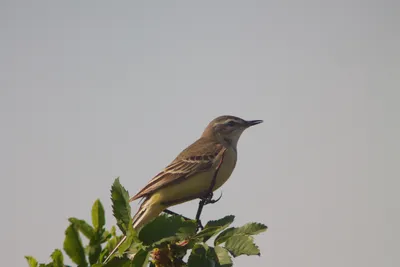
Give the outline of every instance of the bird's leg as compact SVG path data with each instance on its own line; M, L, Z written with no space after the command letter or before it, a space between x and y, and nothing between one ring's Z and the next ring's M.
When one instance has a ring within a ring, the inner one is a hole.
M200 217L204 206L209 204L213 204L217 202L221 199L222 195L222 192L220 196L220 197L216 199L212 199L213 195L213 193L211 192L205 196L200 198L202 200L200 200L196 216L196 220L198 224L198 229L202 229L204 228L201 222Z
M204 228L204 227L199 219L197 222L197 227L196 232L199 230L203 230Z
M163 212L170 215L180 216L181 217L185 220L193 220L189 218L177 213L172 211L168 209L165 209Z
M198 209L196 215L196 220L198 225L197 230L201 229L202 230L204 228L200 220L201 213L205 204L205 198L202 198L199 203Z
M204 196L200 198L202 200L200 200L196 216L196 220L198 224L198 229L202 229L204 228L201 223L200 218L203 207L208 204L212 204L215 203L221 199L222 195L217 199L215 200L211 199L213 198L213 189L215 185L219 170L222 164L224 159L224 155L222 155L222 157L217 167L212 180L210 186L208 190Z

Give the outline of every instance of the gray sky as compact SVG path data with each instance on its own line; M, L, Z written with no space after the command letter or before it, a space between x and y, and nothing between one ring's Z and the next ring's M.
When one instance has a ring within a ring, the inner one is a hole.
M121 182L132 195L139 190L183 149L197 138L210 120L219 115L230 114L247 119L262 119L266 122L245 132L239 143L239 162L230 180L222 187L223 199L217 204L205 208L203 220L215 219L230 214L236 215L235 226L254 221L265 223L270 229L256 238L262 253L261 257L241 257L235 260L236 266L297 266L301 267L372 266L400 266L399 251L400 225L399 169L400 1L306 1L154 1L150 3L118 3L107 1L1 1L0 6L0 116L2 129L0 137L2 234L1 248L3 266L27 266L23 255L32 255L46 262L54 248L61 248L68 217L90 219L91 204L99 197L106 208L108 228L116 223L112 216L109 190L115 177L120 176ZM173 209L188 216L195 216L197 200ZM131 207L136 212L137 202Z

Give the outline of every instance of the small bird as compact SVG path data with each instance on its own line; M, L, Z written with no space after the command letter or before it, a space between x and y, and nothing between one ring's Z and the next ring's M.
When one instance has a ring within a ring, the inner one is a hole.
M210 122L199 139L182 151L168 166L149 181L147 185L129 200L130 202L140 198L144 200L139 209L133 218L133 228L138 230L144 225L152 220L169 207L199 198L203 198L219 188L226 182L231 175L236 165L237 157L237 144L240 137L244 130L251 126L262 123L262 120L255 120L247 121L234 116L227 115L216 118ZM112 256L121 244L126 240L125 236L117 245L109 255L105 262Z

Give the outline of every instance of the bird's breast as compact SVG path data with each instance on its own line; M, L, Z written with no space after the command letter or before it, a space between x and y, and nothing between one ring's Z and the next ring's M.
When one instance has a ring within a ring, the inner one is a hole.
M214 187L214 191L218 189L220 187L228 180L232 173L236 165L237 158L237 154L235 150L231 148L230 148L225 151L225 152L223 156L223 161L218 171L218 174L216 178L216 182Z

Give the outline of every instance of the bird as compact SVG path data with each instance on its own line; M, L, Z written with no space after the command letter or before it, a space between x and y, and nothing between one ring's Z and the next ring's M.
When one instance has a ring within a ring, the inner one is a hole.
M237 159L237 146L239 138L246 129L252 126L262 123L262 120L245 120L235 116L229 115L224 115L216 118L211 121L204 130L200 138L186 148L165 168L150 180L139 192L129 199L129 203L140 198L143 201L133 219L133 228L138 231L146 224L151 221L168 208L172 206L196 199L205 197L221 187L230 177L236 165ZM121 240L106 258L105 263L111 257L122 243L127 239L125 235Z

